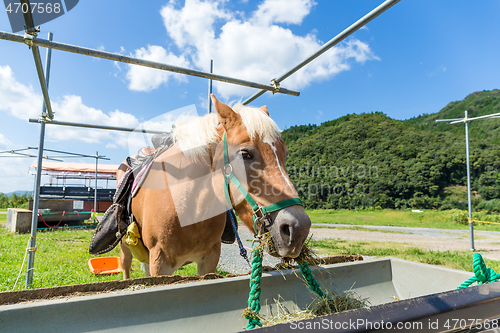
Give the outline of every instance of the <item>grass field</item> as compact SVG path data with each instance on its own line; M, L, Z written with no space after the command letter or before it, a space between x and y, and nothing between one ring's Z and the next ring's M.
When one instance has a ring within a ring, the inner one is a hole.
M467 220L467 216L466 212L458 210L447 210L443 211L427 210L421 213L414 213L410 210L396 210L385 209L381 210L362 210L358 211L348 210L308 210L307 212L313 223L339 224L358 225L370 225L435 228L465 230L469 228ZM482 221L487 221L496 222L500 221L500 216L487 214L486 212L478 212L473 214L473 218ZM500 224L489 224L475 223L475 230L483 230L500 231ZM456 222L457 218L461 220L462 224Z
M91 273L88 266L88 259L96 257L88 253L88 249L94 230L84 229L61 229L53 231L37 232L34 276L33 287L37 288L105 281L122 279L122 274L102 275L96 275ZM13 290L17 276L21 272L16 290L24 289L26 276L26 261L21 271L21 267L30 235L11 233L1 226L0 231L0 292ZM186 275L196 275L196 264L190 264L178 270L175 274ZM131 278L144 277L138 261L134 260L132 266ZM119 256L119 246L112 251L100 256ZM6 224L6 214L0 214L0 224ZM220 271L217 273L226 274L228 273Z
M105 281L122 279L122 274L102 275L96 275L91 273L88 266L88 259L96 257L88 253L88 247L94 230L56 230L58 231L38 232L37 236L33 287L37 288ZM29 235L23 235L13 234L2 228L0 232L0 291L13 290L14 285L22 264ZM191 264L178 270L175 274L186 275L196 275L196 264ZM144 272L141 271L139 261L133 260L131 278L144 277ZM26 262L17 284L16 290L24 289L26 274ZM119 247L101 256L119 256Z
M87 261L95 256L88 254L88 247L94 230L71 230L41 231L37 235L37 246L33 287L38 288L121 279L121 274L109 275L95 275L90 272ZM382 242L349 241L329 239L328 240L312 241L311 245L321 253L333 255L340 254L358 254L377 257L390 256L431 264L472 271L472 253L468 251L447 251L441 252L421 249L409 244ZM467 229L468 225L460 225L453 220L461 211L426 211L422 213L413 213L409 211L380 210L376 211L315 211L307 211L313 223L375 225L461 229ZM13 289L22 265L29 234L14 234L1 227L0 232L0 291L8 291ZM134 259L131 278L143 277L139 262ZM195 263L176 271L182 275L194 275L196 271ZM26 269L25 263L15 290L24 289ZM500 272L500 261L486 260L486 266ZM475 229L484 230L500 230L498 225L480 225ZM102 256L118 256L120 250L116 249ZM0 225L5 223L6 215L0 213ZM368 228L358 227L363 230Z
M319 254L339 255L346 254L359 254L363 256L367 256L384 257L389 256L424 263L468 271L472 272L472 262L474 253L469 251L436 251L418 248L411 244L393 242L363 241L351 241L336 239L326 239L324 240L311 241L310 245L318 250ZM493 269L497 272L500 270L500 261L484 259L486 266Z

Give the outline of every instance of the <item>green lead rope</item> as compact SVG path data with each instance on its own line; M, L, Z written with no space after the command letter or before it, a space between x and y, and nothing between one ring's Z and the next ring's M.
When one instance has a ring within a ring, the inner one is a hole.
M251 265L252 267L250 281L250 290L248 302L248 308L244 310L244 316L248 321L246 329L252 329L258 326L262 326L261 319L259 314L261 307L260 303L261 285L262 269L263 251L259 244L254 243L252 253L252 258ZM328 298L321 289L318 282L313 275L307 262L303 261L299 263L300 270L310 289L316 293L319 297Z
M244 313L246 319L248 320L247 329L252 329L258 326L262 326L259 314L261 307L260 303L261 285L262 270L263 252L262 248L256 243L254 243L252 251L252 255L251 266L252 266L250 280L250 291L248 301L248 307Z
M495 282L500 279L500 274L497 274L492 268L487 268L482 257L480 253L475 253L473 257L473 270L475 275L464 282L456 289L460 289L468 287L475 282L479 285Z
M308 287L320 297L322 298L326 298L327 297L323 292L320 287L319 284L312 273L307 262L303 261L299 263L299 265L300 269L308 285Z
M232 165L230 163L227 145L227 140L226 133L224 133L223 141L224 165L224 176L225 182L224 189L226 202L230 208L234 208L230 196L230 181L234 184L238 190L244 197L253 210L253 227L256 235L260 235L260 231L257 227L257 219L261 219L271 213L290 206L297 205L302 205L300 198L290 198L262 207L257 204L250 194L234 174ZM261 319L259 313L261 308L260 304L261 284L262 271L263 249L258 242L253 244L252 251L250 289L248 304L248 308L244 310L244 317L248 320L247 329L252 329L258 326L262 326ZM320 288L318 283L311 272L309 266L306 262L301 262L300 267L301 271L311 290L315 291L320 297L326 297Z

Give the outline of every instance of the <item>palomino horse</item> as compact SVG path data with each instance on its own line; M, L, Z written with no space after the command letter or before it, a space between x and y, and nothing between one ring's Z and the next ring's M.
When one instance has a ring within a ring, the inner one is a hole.
M231 108L211 95L216 112L175 125L173 132L174 145L155 159L143 185L132 200L132 213L139 227L143 242L149 253L149 268L151 276L170 275L187 262L196 262L199 275L215 272L220 257L221 239L225 224L227 206L215 211L213 207L226 202L224 194L224 172L223 156L234 161L240 161L243 167L238 177L247 179L244 186L257 205L264 207L283 201L294 202L284 208L276 209L266 215L266 225L261 227L272 234L277 256L295 258L300 254L302 246L308 235L311 222L301 205L296 203L298 195L285 170L285 162L287 151L284 141L280 138L277 124L270 118L266 107L254 108L238 104ZM231 203L237 214L247 227L254 232L253 217L255 211L239 192L235 185L231 184L228 191ZM126 244L121 241L120 263L124 278L129 278L132 256ZM232 148L225 153L222 144L223 138ZM203 177L200 166L204 167L212 177ZM199 221L186 222L187 217L195 218ZM125 169L122 164L117 180ZM197 184L189 180L198 179Z

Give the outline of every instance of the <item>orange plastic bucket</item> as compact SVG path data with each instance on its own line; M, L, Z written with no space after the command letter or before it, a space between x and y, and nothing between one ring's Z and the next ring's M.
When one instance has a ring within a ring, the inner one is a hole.
M93 258L89 259L88 264L91 272L95 274L114 274L122 272L119 266L119 257L99 257L97 258Z

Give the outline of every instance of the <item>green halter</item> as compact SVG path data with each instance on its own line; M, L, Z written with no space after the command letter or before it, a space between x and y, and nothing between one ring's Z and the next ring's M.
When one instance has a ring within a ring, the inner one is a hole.
M293 205L302 205L302 202L300 198L292 198L284 200L262 207L258 205L238 179L234 173L232 165L230 164L227 146L226 133L224 133L223 143L224 141L224 169L225 185L224 187L226 200L229 206L233 208L229 192L230 180L234 184L252 208L253 212L253 225L255 233L258 234L260 230L257 230L257 224L266 216L271 213Z

